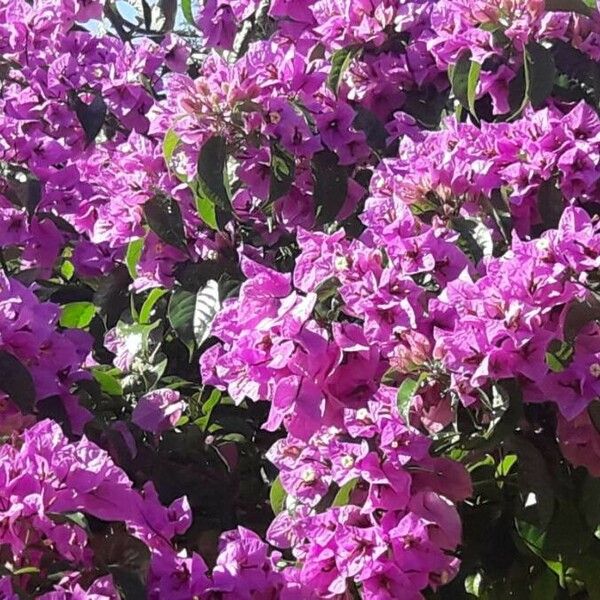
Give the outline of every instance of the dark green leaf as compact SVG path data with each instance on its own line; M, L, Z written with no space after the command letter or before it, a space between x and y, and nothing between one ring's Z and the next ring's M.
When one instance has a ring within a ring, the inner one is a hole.
M598 557L590 556L585 554L576 557L573 565L577 570L578 579L581 579L585 584L587 593L586 600L600 600L600 560ZM546 596L549 598L552 596Z
M590 295L585 301L573 301L569 307L565 319L563 331L566 340L572 342L583 328L587 325L600 319L600 299L594 295Z
M463 107L467 109L473 114L475 114L475 106L476 92L481 68L480 64L472 60L469 53L462 55L455 66L451 74L452 91Z
M127 268L124 266L120 266L109 275L101 280L95 293L93 299L94 304L107 316L107 323L110 328L118 320L122 311L128 306L129 302L128 288L131 282Z
M144 24L147 30L152 30L152 11L146 0L141 0L144 20Z
M220 307L219 292L217 281L210 280L196 292L180 289L174 293L169 304L168 317L170 323L180 339L186 346L191 353L196 343L199 347L209 335L210 327L215 316Z
M526 47L526 60L528 64L529 84L528 91L532 106L538 109L550 95L553 89L556 72L556 68L553 56L550 50L535 42L529 42Z
M544 527L549 523L554 512L555 496L553 482L543 455L538 448L522 436L515 435L506 441L506 447L518 456L518 478L520 493L520 505L518 509L521 518L531 523Z
M317 220L320 225L331 222L336 218L346 199L348 187L348 168L339 165L337 155L330 151L321 151L315 155L312 162L314 181L314 199L316 206L320 208Z
M36 397L36 393L33 380L29 371L16 357L7 352L0 350L0 390L7 394L16 405L22 410L29 413L33 408Z
M179 249L186 250L185 234L181 211L177 201L172 198L161 193L157 193L154 197L145 203L144 208L144 215L149 228L164 242Z
M591 16L595 7L595 0L546 0L545 7L547 11L556 11L575 12L587 16Z
M294 180L295 172L295 162L294 157L276 145L274 143L271 148L270 184L269 199L269 203L271 203L288 193Z
M91 144L95 139L102 128L107 114L107 107L100 93L96 93L91 103L87 104L80 99L76 92L72 92L70 98L76 114L85 134L87 144Z
M196 293L183 289L179 289L173 293L169 304L168 313L168 318L171 325L181 340L191 353L193 350L195 341L193 327L194 312L196 301Z
M565 205L562 193L559 189L556 180L552 179L542 183L539 188L538 192L537 205L538 211L542 219L541 229L536 229L535 233L538 235L549 229L555 229L558 225L560 218L562 215Z
M550 570L546 570L542 575L537 578L533 585L530 600L551 600L555 598L558 590L558 580L555 574Z
M588 409L588 414L596 430L596 431L600 433L600 401L594 401L589 404Z
M204 287L199 290L196 296L193 319L193 332L196 343L199 347L205 341L209 334L212 322L220 307L219 290L218 282L210 279Z
M348 46L350 47L340 49L333 54L330 72L328 79L328 87L336 94L337 94L343 75L350 65L353 59L357 57L362 50L361 46Z
M547 529L547 535L544 547L545 552L551 556L564 556L584 552L592 540L592 533L587 530L579 512L576 506L569 502L560 502Z
M491 256L493 252L493 242L491 230L479 220L461 217L457 217L452 220L453 228L461 234L461 240L464 246L464 250L472 257L476 264L485 257Z
M42 185L40 181L35 175L28 173L25 181L19 181L15 179L9 179L4 183L6 187L4 191L5 196L14 204L20 207L26 208L29 214L33 214L41 199L42 193Z
M357 114L353 123L354 128L365 133L369 146L374 149L382 152L387 146L386 142L388 134L383 123L374 113L359 105L356 108Z
M227 158L226 141L223 137L217 136L213 136L205 143L200 151L197 168L199 187L198 193L208 198L213 204L226 211L230 211L231 207L225 179L226 177L226 164Z
M581 509L588 525L595 530L600 526L600 479L595 478L588 474L586 474L586 478L583 484L580 501Z
M111 566L110 571L119 593L120 600L137 600L146 597L146 587L139 574L125 568L115 566Z

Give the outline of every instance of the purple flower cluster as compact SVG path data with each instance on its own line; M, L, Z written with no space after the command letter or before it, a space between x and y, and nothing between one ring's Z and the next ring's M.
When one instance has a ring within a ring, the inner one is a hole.
M61 310L58 305L47 302L40 302L33 291L14 279L7 278L4 274L0 274L0 351L9 355L29 373L35 393L34 401L41 401L53 397L60 398L74 430L80 432L90 416L89 412L80 406L71 389L76 382L90 377L82 367L91 349L91 336L81 330L73 329L58 332L57 327ZM24 415L19 409L22 390L9 390L4 384L0 384L0 390L9 391L12 397L0 391L1 414L0 433L6 436L30 422L30 417ZM6 363L5 370L7 379L10 375L6 370L16 368Z
M74 245L73 263L83 277L102 276L112 271L123 258L129 242L147 237L143 222L143 204L160 191L176 195L187 215L188 231L200 253L206 252L188 188L169 175L162 156L161 141L151 134L149 114L162 87L161 74L166 70L183 71L189 51L175 36L167 35L160 45L146 39L132 46L113 36L98 36L76 24L103 16L103 3L61 0L29 3L20 0L0 9L3 32L3 54L7 72L1 104L0 153L2 160L18 166L22 182L18 186L4 178L0 190L0 239L2 246L18 248L22 268L35 268L41 277L49 277L65 245ZM140 262L138 288L172 284L173 264L186 258L185 252L162 244L155 234L149 233ZM104 121L111 126L100 132Z
M474 282L467 275L448 284L431 309L438 315L433 356L441 361L451 374L452 386L466 404L477 400L477 391L489 382L518 377L522 379L524 398L531 402L555 401L566 419L572 419L579 415L600 392L598 327L591 323L583 328L573 341L569 326L569 313L587 298L586 282L588 274L600 265L600 239L597 229L583 209L569 208L564 211L558 230L550 230L537 240L527 242L515 241L511 252L499 259L490 259L485 265L485 273ZM552 342L572 342L572 355L565 368L557 368L547 357Z
M544 0L442 0L433 4L430 21L433 34L427 43L438 67L444 70L456 65L466 56L482 67L476 93L477 98L490 96L495 114L506 114L510 112L510 87L517 79L525 61L528 44L540 44L561 41L595 60L600 59L600 20L597 13L588 10L589 15L547 11Z
M590 3L513 0L202 0L194 9L176 2L141 3L138 23L120 14L119 3L96 0L4 0L0 10L0 598L119 600L121 568L104 559L97 529L108 528L140 551L140 580L150 600L420 599L457 576L461 563L460 503L473 495L471 447L463 448L462 416L469 415L478 433L495 420L494 401L524 412L510 440L554 447L562 469L584 467L592 477L600 477L600 432L593 412L600 395L600 224L600 119L597 112L600 14ZM230 514L213 517L204 481L221 485ZM199 34L189 44L175 34L179 11ZM264 516L269 485L276 519L258 524L255 512ZM219 292L206 307L201 292L208 283ZM510 487L510 465L493 476ZM82 311L73 328L64 317L69 309ZM250 503L244 496L248 472L252 479Z
M335 324L331 333L311 316L317 297L315 293L301 294L291 288L290 276L279 273L243 257L242 268L249 278L242 286L239 299L228 301L213 324L213 334L221 338L225 344L211 347L200 359L204 382L227 387L228 394L238 403L246 399L271 401L271 411L265 427L274 431L282 424L295 436L306 439L323 424L342 425L344 408L362 406L376 390L376 383L385 370L377 350L369 346L360 327L350 324Z
M268 539L277 546L291 548L299 563L298 580L319 597L335 597L346 592L349 580L362 584L363 598L422 598L420 590L446 583L456 572L458 561L452 554L460 540L460 521L453 503L464 499L471 494L470 480L463 467L448 459L430 457L428 439L405 425L394 406L395 390L381 389L365 407L357 410L346 409L343 428L330 427L319 430L307 442L289 436L272 447L268 457L280 468L281 483L288 494L286 506L271 525ZM332 507L322 512L317 508L334 490L339 490Z
M528 112L523 118L511 123L482 123L480 128L468 123L458 123L452 118L446 121L444 129L415 138L407 136L401 142L399 157L385 161L375 174L372 187L377 197L390 194L406 203L437 211L443 218L457 215L461 209L468 214L476 215L482 211L482 203L499 193L507 204L519 234L529 234L533 226L540 223L543 214L552 209L550 205L552 189L557 186L565 200L596 203L600 178L598 163L598 136L600 132L600 119L588 104L580 103L566 113L556 108Z
M123 522L130 533L145 543L154 552L169 550L171 537L187 530L190 523L189 507L185 498L175 502L167 509L161 505L151 484L141 493L135 490L126 474L116 466L108 454L84 437L78 443L69 443L57 423L45 420L25 430L22 436L0 447L2 469L0 479L2 491L0 544L4 559L11 565L13 585L24 591L49 575L58 563L66 561L73 571L64 583L72 588L91 569L93 551L84 525L78 517L89 515L108 522Z

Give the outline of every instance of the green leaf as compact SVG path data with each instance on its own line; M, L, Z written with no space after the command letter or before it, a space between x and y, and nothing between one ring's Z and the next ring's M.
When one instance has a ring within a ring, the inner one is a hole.
M219 287L217 282L213 280L209 280L204 287L200 289L196 297L195 302L193 321L193 330L195 341L199 347L208 337L213 320L220 308Z
M497 465L495 474L497 478L507 477L513 467L518 461L518 457L514 454L509 454L504 457L502 461Z
M288 193L294 180L295 172L295 160L293 156L279 147L278 145L272 143L271 150L270 180L269 203L271 203Z
M517 532L526 543L529 548L537 555L541 556L543 552L543 548L546 536L546 531L527 522L517 520L515 524Z
M537 202L537 207L542 219L541 227L544 229L538 229L534 232L539 235L544 231L557 228L565 206L565 202L561 191L558 186L558 182L553 178L541 184L538 191Z
M69 260L65 259L62 264L60 271L61 275L66 281L70 281L74 275L75 271L73 263Z
M382 121L372 112L359 105L355 107L357 113L352 126L357 130L365 133L369 146L374 149L380 151L385 151L387 144L387 140L388 134Z
M477 219L470 219L462 217L455 217L451 222L454 229L460 233L464 249L473 259L476 264L484 258L492 255L494 246L491 231L484 223Z
M331 223L335 219L347 198L348 182L348 169L340 165L336 154L328 150L317 153L313 158L312 166L314 181L314 201L319 210L317 220L319 224Z
M533 585L531 593L530 600L550 600L555 598L558 590L558 581L556 575L550 570L545 570L536 580Z
M13 571L12 575L15 576L28 575L40 573L40 569L36 567L30 566L28 567L23 567Z
M287 496L287 494L283 487L279 478L279 477L271 484L270 495L270 503L274 514L277 515L284 510Z
M62 307L62 311L59 323L62 327L69 328L84 329L90 324L96 313L96 306L90 302L73 302Z
M600 401L594 401L589 404L588 409L588 414L596 430L596 431L600 433Z
M36 398L36 393L34 383L31 375L28 369L14 356L6 351L0 350L0 390L7 394L18 407L25 412L30 412L33 408Z
M123 389L121 383L111 372L97 368L92 369L92 373L95 379L100 385L103 392L113 396L123 396Z
M197 212L200 217L212 230L219 230L216 214L215 204L207 197L199 194L195 194L195 200Z
M205 142L199 154L197 169L199 188L198 190L199 194L207 198L215 205L225 211L230 211L231 207L229 196L226 183L226 171L227 151L225 138L218 136L213 136Z
M528 96L534 108L539 108L543 103L551 94L554 86L554 82L556 74L556 68L552 52L548 49L535 42L529 42L526 47L526 61L528 64L529 84L528 89Z
M169 304L168 317L170 323L180 339L186 346L191 354L195 344L199 346L205 341L209 334L212 322L220 307L219 291L217 281L210 280L196 293L186 290L177 290L173 295Z
M204 431L206 431L211 421L212 413L216 406L220 403L222 396L221 391L214 389L211 393L207 401L203 403L201 408L202 412L202 416L195 421L195 424L199 427Z
M422 383L426 380L427 374L422 372L418 379L408 378L404 379L398 390L397 397L397 405L400 413L404 418L407 424L408 422L408 418L412 400Z
M127 268L132 280L134 280L138 277L137 270L137 266L141 257L144 245L144 239L140 238L129 242L126 253L125 261L127 266Z
M475 115L475 104L477 87L481 70L481 65L471 59L470 54L468 53L460 57L451 74L451 82L453 94L465 108Z
M566 315L563 330L566 341L572 342L582 329L587 325L593 322L600 320L600 299L595 295L591 295L584 301L573 301L569 307Z
M182 11L185 18L189 24L196 26L193 14L192 5L192 0L182 0L181 5Z
M211 393L207 401L202 404L202 411L204 415L210 415L215 406L220 402L222 396L222 392L218 389L214 389Z
M471 61L468 77L467 91L467 95L468 107L471 113L474 115L476 114L475 105L477 87L481 70L481 65L475 61Z
M481 573L476 573L465 578L465 591L470 594L476 597L480 597L482 578Z
M164 242L174 247L184 250L186 249L185 233L183 223L181 211L178 203L172 198L161 193L157 193L154 197L146 202L144 206L144 215L147 223L151 230Z
M586 473L586 478L583 484L579 502L581 510L589 527L595 530L600 526L600 479L591 476Z
M140 324L146 324L150 322L151 313L153 309L156 304L167 292L167 290L155 288L150 293L141 308L138 319Z
M349 504L350 496L353 490L355 489L358 482L358 478L355 478L345 484L341 487L336 495L333 500L331 506L344 506Z
M545 357L548 367L555 372L562 372L570 363L574 353L574 349L572 344L555 339L550 342L547 348L547 351Z
M137 573L130 569L118 566L110 565L109 569L119 593L119 597L123 600L137 600L146 596L146 587L139 573Z
M586 600L600 600L600 559L596 557L587 555L582 555L575 558L573 565L577 570L578 577L585 583L587 593ZM547 598L551 598L553 596L547 596Z
M337 95L343 75L350 65L353 59L357 57L362 51L362 47L355 45L354 45L340 49L333 54L330 72L328 79L328 87Z
M176 149L180 142L179 136L170 128L166 133L163 142L163 155L166 165L169 166L174 153Z
M520 502L517 508L520 518L543 528L547 526L553 516L555 504L555 495L553 481L542 452L523 436L515 435L506 441L506 447L518 456L518 482L520 493Z
M168 320L178 337L192 354L195 343L193 329L194 310L196 299L196 293L182 289L178 289L172 295L169 303L168 312Z
M123 265L120 265L107 276L101 279L95 292L93 298L94 303L106 317L108 328L112 327L118 320L122 312L130 303L129 288L131 281L127 268Z

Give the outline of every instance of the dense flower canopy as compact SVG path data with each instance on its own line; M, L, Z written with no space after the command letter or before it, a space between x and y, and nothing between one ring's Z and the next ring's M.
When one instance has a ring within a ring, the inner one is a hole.
M600 585L600 5L586 0L0 0L0 598L202 600L391 600L597 597Z

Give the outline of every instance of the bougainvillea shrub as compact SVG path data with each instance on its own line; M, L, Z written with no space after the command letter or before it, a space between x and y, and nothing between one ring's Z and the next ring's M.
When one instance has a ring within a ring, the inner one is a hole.
M97 600L413 600L600 599L600 5L588 0L0 0L0 599Z

